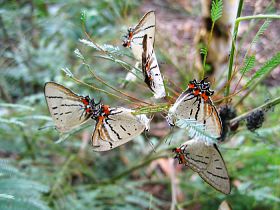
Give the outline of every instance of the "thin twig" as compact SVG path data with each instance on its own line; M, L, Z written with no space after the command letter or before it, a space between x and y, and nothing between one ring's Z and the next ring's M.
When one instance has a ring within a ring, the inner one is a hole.
M87 67L87 68L94 78L106 86L126 97L131 99L132 100L137 101L141 103L151 105L151 103L146 102L136 98L125 93L121 91L107 83L102 79L96 75L92 69L89 64L85 63L84 63Z
M230 119L230 124L233 124L240 121L244 119L248 116L253 112L257 111L258 110L263 110L268 109L280 103L280 97L278 97L260 106L255 108L255 109L249 111L231 120Z

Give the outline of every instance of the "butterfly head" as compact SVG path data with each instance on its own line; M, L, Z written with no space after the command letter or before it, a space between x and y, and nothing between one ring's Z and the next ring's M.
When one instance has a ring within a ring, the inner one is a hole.
M123 44L121 44L125 47L130 47L131 44L131 40L133 35L133 28L130 27L128 30L127 34L124 36Z
M186 160L183 152L181 148L175 148L171 151L175 153L175 155L174 159L178 159L179 160L179 164L185 163L184 164L186 163Z
M110 113L110 107L107 105L102 105L101 108L101 114L104 116L108 116Z
M188 89L191 90L195 89L196 88L198 84L196 80L195 79L191 81L190 81L188 85Z

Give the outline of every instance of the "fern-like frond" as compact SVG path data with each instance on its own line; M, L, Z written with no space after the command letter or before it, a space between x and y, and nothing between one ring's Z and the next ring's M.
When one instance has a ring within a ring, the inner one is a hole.
M217 142L217 139L214 137L209 133L205 132L205 125L201 124L198 124L196 120L188 119L181 119L176 122L176 125L181 128L186 128L188 129L190 138L195 138L193 137L199 138L199 139L204 141L208 144L212 144Z
M223 9L223 1L221 0L213 0L212 3L211 12L211 16L212 22L216 22L222 15Z
M264 75L269 73L274 69L280 64L280 51L277 52L277 53L262 66L261 67L260 69L256 71L252 78L248 81L246 85L247 87L251 85L253 81L259 78Z
M271 22L271 20L266 20L260 28L253 39L251 45L256 44L259 40L261 35L266 31L269 26Z
M84 57L79 50L80 49L75 49L74 52L77 57L83 60L86 59Z
M72 72L71 72L69 68L61 68L61 72L62 70L67 76L71 78L72 77L74 76Z
M24 209L33 210L31 209L38 210L36 209L45 210L49 210L49 208L45 202L41 199L42 193L45 193L49 191L48 186L42 184L36 181L30 180L18 171L15 167L11 166L8 160L1 159L0 162L0 209L10 210L17 209Z
M117 56L123 56L127 54L123 53L119 47L107 44L101 45L103 46L99 45L98 45L94 43L91 41L84 39L80 39L79 41L83 44L87 46L91 47L98 51L102 51L107 53L110 54Z
M245 63L243 67L242 67L240 71L241 71L242 74L245 74L251 70L252 70L252 69L255 65L255 55L250 56L245 58Z
M8 160L2 159L0 159L0 177L15 176L20 174L20 172L14 167L10 165Z
M207 48L206 47L202 47L200 50L200 54L205 55L206 56L208 52Z

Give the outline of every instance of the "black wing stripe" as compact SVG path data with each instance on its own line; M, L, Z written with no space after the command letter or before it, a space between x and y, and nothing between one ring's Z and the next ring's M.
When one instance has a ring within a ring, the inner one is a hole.
M133 41L135 39L143 39L144 36L136 36L138 37L133 37Z
M149 25L151 26L147 26L147 27L143 29L143 31L147 30L147 29L155 27L155 25Z
M151 66L150 71L153 69L157 68L157 65L156 65L152 67Z
M107 119L105 119L106 124L110 127L111 131L116 135L119 140L121 140L122 139L119 134L115 131L111 124L109 123Z
M207 173L211 174L211 175L222 179L226 180L230 179L227 177L225 177L214 174L207 170Z
M193 111L193 107L190 112L190 116L192 116Z
M63 97L61 96L46 96L47 98L52 99L63 99Z
M121 124L120 126L125 132L126 130Z
M194 96L194 94L192 98L188 98L183 101L184 102L191 100L196 97L198 96Z
M70 106L68 107L75 106L83 106L80 104L61 104L61 106L67 106L65 107Z
M206 165L209 164L205 162L197 159L191 158L193 157L188 157L188 159L190 159L194 161L194 162L198 162Z
M195 116L195 120L199 119L198 118L198 114L200 110L201 99L200 101L200 98L197 106L197 110Z

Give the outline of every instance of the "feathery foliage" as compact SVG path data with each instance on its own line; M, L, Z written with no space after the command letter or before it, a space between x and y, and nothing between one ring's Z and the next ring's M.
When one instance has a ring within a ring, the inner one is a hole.
M223 11L223 0L214 0L212 1L211 12L211 16L212 22L216 22L219 18L221 18Z
M278 52L257 70L250 80L247 82L246 86L250 86L254 80L258 79L259 78L264 75L268 74L269 73L273 70L278 66L280 65L280 51Z
M0 209L10 210L15 209L33 209L48 210L49 208L46 203L42 199L42 194L48 192L48 187L44 185L34 181L29 180L6 160L2 159L0 161L0 192L1 190L0 199Z
M96 209L100 210L115 209L169 209L175 194L179 195L176 206L180 209L199 209L216 210L221 202L226 199L234 209L279 209L279 152L278 148L279 130L279 107L266 111L266 119L263 126L254 133L246 132L244 123L240 122L237 132L229 135L229 143L222 144L220 148L226 163L233 185L232 194L226 197L213 190L194 173L185 167L178 167L168 158L173 156L171 149L187 140L186 128L192 136L202 138L208 142L217 142L209 134L204 132L202 126L186 120L182 122L181 129L174 128L171 133L165 120L158 112L165 115L172 102L186 85L188 79L194 79L192 61L186 59L186 49L191 52L189 43L184 41L184 50L176 48L177 44L167 27L157 27L155 46L161 70L165 77L167 87L170 91L166 101L159 103L148 98L152 95L144 85L141 70L134 66L135 60L129 50L121 47L121 36L127 32L127 27L135 25L144 10L151 5L147 0L145 6L141 6L140 1L106 0L98 1L57 0L49 2L45 1L7 1L1 4L0 21L1 28L0 37L1 44L0 99L0 158L6 158L0 161L0 209L21 209L25 210L40 209ZM137 109L141 113L154 115L151 131L146 134L155 147L156 153L152 152L143 134L124 145L109 152L95 153L88 144L95 125L94 120L66 134L60 136L54 128L43 94L44 84L48 81L54 81L62 84L80 95L90 95L112 106L123 106ZM250 108L258 106L271 97L280 96L280 87L275 85L268 88L264 85L259 85L237 109L240 115ZM168 3L165 8L155 3L157 10L169 11L172 5L172 14L180 14L180 19L199 19L200 15L194 7L190 14L175 3ZM94 78L88 70L88 66L93 67L97 76L113 87L152 104L144 106L127 101L125 97ZM279 52L261 67L253 77L254 81L266 75L279 65ZM128 85L124 90L119 87L125 75L133 67L139 74L137 82ZM213 1L211 15L213 23L219 19L223 11L222 1ZM253 62L257 66L259 62L257 59L259 51L254 58L247 57L242 71L247 72L251 71ZM267 20L253 39L253 43L264 38L262 34L269 25ZM222 97L216 88L213 101ZM207 56L207 48L202 48L201 54ZM157 13L157 24L162 24L162 20ZM170 138L170 144L164 143L166 138ZM233 102L241 95L230 98ZM91 85L105 92L95 90ZM108 94L116 93L119 97ZM268 13L276 12L271 9Z
M269 26L272 21L270 20L266 20L262 25L254 37L252 41L251 45L254 44L256 44L259 40L261 36L262 36Z
M243 74L247 74L246 73L252 70L255 65L255 55L253 55L245 58L245 62L241 69L240 68L240 72Z

